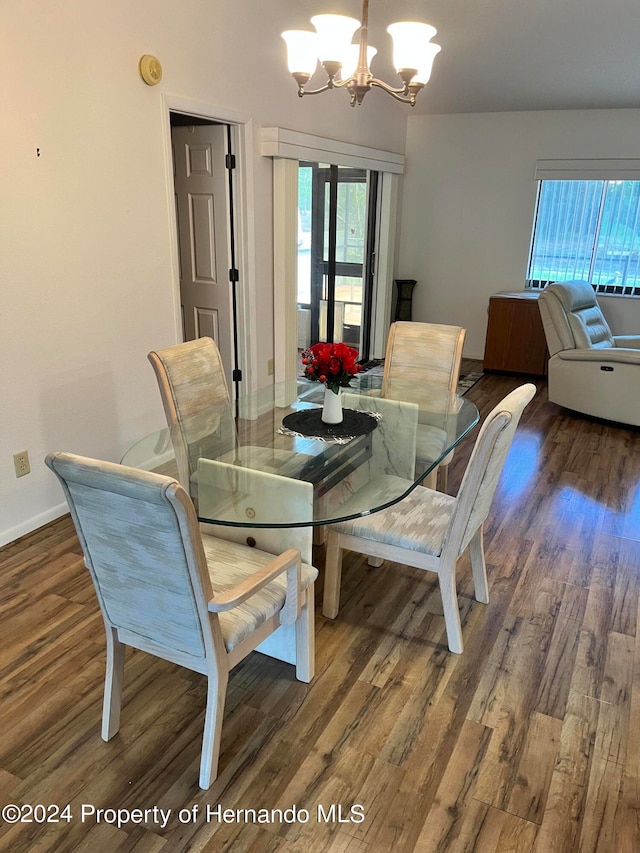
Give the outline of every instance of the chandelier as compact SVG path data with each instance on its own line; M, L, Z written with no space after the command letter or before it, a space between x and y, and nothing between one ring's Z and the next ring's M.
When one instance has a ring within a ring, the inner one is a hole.
M318 94L333 88L346 88L351 98L351 105L361 104L367 92L374 87L379 87L396 99L414 106L417 94L429 80L434 59L442 47L429 41L437 32L435 28L425 23L411 22L399 22L388 25L387 30L393 40L393 62L403 85L398 89L372 76L370 62L377 52L368 42L368 0L363 0L362 21L342 15L325 14L312 17L311 21L316 31L289 30L281 33L287 45L289 71L297 82L299 96ZM326 84L320 88L312 90L305 88L316 69L319 60L328 77ZM359 27L359 43L351 44L353 36Z

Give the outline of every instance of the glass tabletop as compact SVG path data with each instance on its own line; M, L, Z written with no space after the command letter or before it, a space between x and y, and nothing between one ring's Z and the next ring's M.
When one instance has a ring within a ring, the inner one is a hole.
M190 493L202 522L245 528L282 528L324 525L369 514L396 503L416 488L478 422L478 409L468 399L428 386L412 388L409 402L406 388L389 383L382 398L379 378L363 376L341 392L344 419L341 425L328 426L321 421L324 386L303 380L275 384L211 412L147 436L128 449L121 460L123 464L176 477Z

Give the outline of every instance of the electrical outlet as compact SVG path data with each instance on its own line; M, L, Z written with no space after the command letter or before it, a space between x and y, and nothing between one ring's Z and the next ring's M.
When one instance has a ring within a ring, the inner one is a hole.
M24 476L30 473L30 465L28 451L24 450L13 455L16 478Z
M267 363L267 367L268 375L271 375L270 376L274 374L274 359L270 358Z

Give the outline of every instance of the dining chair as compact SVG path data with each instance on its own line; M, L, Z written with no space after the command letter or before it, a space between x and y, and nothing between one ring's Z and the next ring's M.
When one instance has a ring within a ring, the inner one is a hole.
M207 696L199 776L200 788L208 788L217 776L226 689L231 668L284 630L293 640L294 648L281 657L294 661L297 679L308 683L314 675L314 583L318 572L310 565L302 563L299 550L287 549L276 555L200 532L191 497L175 479L149 472L65 453L47 455L46 462L62 485L95 588L106 631L107 660L101 737L108 742L119 730L126 645L208 676Z
M487 517L496 487L523 410L536 393L535 385L527 383L512 391L488 415L481 428L456 497L427 488L418 487L398 503L370 515L332 525L328 528L325 571L323 616L333 619L338 615L339 607L343 549L350 550L436 573L438 577L449 649L457 653L464 651L456 588L456 565L458 559L469 546L476 600L488 604L488 590L483 541L483 524ZM382 477L366 486L371 492L372 505L384 503L385 491L397 493L396 477Z
M461 359L466 330L458 326L419 322L397 321L391 325L388 337L383 371L382 396L418 402L424 397L425 387L455 394L459 378ZM439 424L422 422L419 426L417 440L417 462L426 467L441 454L446 438ZM443 491L447 489L447 467L454 456L452 451L426 476L425 485L436 489L439 473L440 485Z
M230 396L220 353L215 341L207 336L148 353L148 358L155 372L176 458L179 481L195 496L198 459L203 457L229 459L241 462L250 458L253 466L277 473L303 461L301 457L285 450L253 446L239 447L234 419L230 405Z

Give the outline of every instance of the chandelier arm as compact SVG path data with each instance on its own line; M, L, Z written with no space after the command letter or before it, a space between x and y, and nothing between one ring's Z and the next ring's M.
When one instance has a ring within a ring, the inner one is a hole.
M389 94L395 99L403 103L408 104L412 107L415 106L416 99L415 94L408 96L404 96L393 91L385 90Z
M402 95L407 96L409 93L406 87L399 88L395 88L376 78L371 78L369 85L373 87L374 86L381 88L389 94L396 95Z
M395 88L384 82L373 77L369 82L370 86L380 88L395 99L403 103L409 104L411 106L415 106L417 91L414 91L406 86L402 88Z
M302 97L306 95L313 95L322 93L330 89L337 87L339 85L333 81L317 89L311 90L307 89L302 85L299 86L298 91L298 96Z
M409 90L407 86L396 88L388 84L381 80L372 77L369 81L369 85L381 88L390 95L398 95L409 96Z
M333 88L342 88L349 87L356 83L356 79L353 75L349 78L344 80L333 81Z

